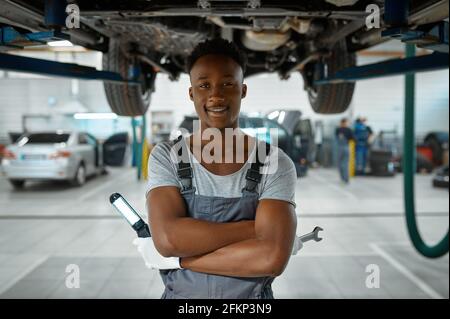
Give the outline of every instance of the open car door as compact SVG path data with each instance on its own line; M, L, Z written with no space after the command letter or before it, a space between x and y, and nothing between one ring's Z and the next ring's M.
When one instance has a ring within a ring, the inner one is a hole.
M125 158L126 151L129 143L129 137L127 132L123 132L121 133L115 134L108 138L103 144L103 161L105 165L110 166L123 166Z

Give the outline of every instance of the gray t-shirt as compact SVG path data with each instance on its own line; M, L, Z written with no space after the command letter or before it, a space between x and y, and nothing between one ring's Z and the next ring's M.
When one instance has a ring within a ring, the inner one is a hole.
M295 198L295 188L297 179L296 170L294 164L284 151L271 145L271 150L261 171L263 175L260 183L256 189L259 195L259 199L274 199L287 201L296 207ZM246 184L246 174L251 165L255 161L257 154L256 143L247 161L240 170L232 174L224 176L219 176L208 171L194 156L188 147L184 148L188 151L189 159L193 173L192 184L196 189L196 194L214 197L236 198L242 196L242 190ZM146 194L154 188L166 186L174 186L179 188L183 187L177 175L177 165L176 158L169 142L163 142L157 144L151 152L148 164L148 182ZM265 145L258 141L259 145Z

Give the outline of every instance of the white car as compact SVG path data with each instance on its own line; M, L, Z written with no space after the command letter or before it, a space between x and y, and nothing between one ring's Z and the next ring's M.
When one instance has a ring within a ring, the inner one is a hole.
M4 174L15 188L22 188L27 180L67 180L77 187L86 183L86 177L104 172L106 164L117 166L122 164L117 158L123 157L128 140L128 136L125 132L125 138L118 138L114 136L111 143L107 141L102 144L92 135L82 132L70 132L59 131L55 132L37 132L24 134L13 144L6 147L2 164ZM116 161L109 164L106 158L112 156L107 147L111 144L115 144L112 157Z

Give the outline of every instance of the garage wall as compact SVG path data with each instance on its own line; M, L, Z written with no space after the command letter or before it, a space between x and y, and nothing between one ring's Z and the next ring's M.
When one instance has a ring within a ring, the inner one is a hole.
M404 98L404 76L398 76L371 80L359 81L357 84L352 106L354 116L366 116L375 131L398 129L399 134L403 134ZM416 125L417 135L423 135L430 131L449 131L449 70L439 71L416 74ZM359 58L359 64L365 64L377 62L380 59Z
M63 78L51 78L38 75L1 71L0 76L0 143L8 143L8 132L22 132L22 116L31 114L35 115L42 114L55 114L61 112L65 109L78 107L90 110L87 105L77 105L82 103L83 95L81 94L75 97L74 87L78 86L78 92L82 89L79 81ZM94 52L77 53L69 52L35 52L20 51L11 53L15 54L62 62L78 63L84 65L96 67L101 59L101 54ZM84 94L96 94L95 91L88 92Z
M54 108L64 104L70 99L70 80L36 79L16 79L0 79L0 108L1 112L0 121L0 142L7 140L7 133L11 131L22 131L22 115L27 114L48 114L53 112Z

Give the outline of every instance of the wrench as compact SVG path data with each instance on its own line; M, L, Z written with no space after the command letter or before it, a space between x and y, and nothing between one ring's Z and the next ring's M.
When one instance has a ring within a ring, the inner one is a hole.
M319 237L319 232L324 230L320 227L315 227L313 231L300 237L299 238L302 243L304 243L308 241L313 240L317 242L321 241L322 239L323 238Z

